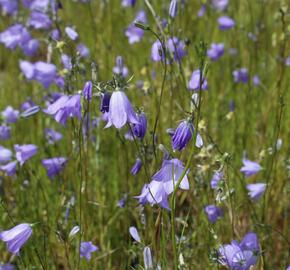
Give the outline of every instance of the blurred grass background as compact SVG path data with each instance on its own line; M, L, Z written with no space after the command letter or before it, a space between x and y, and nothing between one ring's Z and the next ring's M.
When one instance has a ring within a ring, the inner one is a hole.
M186 8L180 12L172 28L171 34L182 39L188 39L187 56L182 62L187 82L198 63L195 47L201 40L207 43L221 42L225 44L225 54L219 61L209 64L208 78L209 90L204 92L201 113L204 126L201 131L206 145L201 153L197 154L190 168L190 191L178 193L176 220L178 236L184 235L179 249L185 260L184 269L220 269L210 258L210 253L222 243L241 238L249 230L255 231L259 237L263 254L255 269L285 269L289 261L289 210L289 172L285 166L290 165L289 154L290 123L289 106L290 69L284 65L284 58L290 54L289 29L289 1L242 0L231 0L227 13L238 22L234 29L223 32L218 29L217 19L220 14L209 8L202 19L196 15L200 7L199 1L187 1ZM76 120L70 121L66 127L62 127L42 112L28 119L22 119L12 126L12 140L0 144L12 149L14 144L33 143L39 147L39 153L18 171L17 177L12 179L1 174L1 228L10 228L14 222L41 222L34 227L32 241L21 251L21 258L14 259L20 269L41 269L40 260L46 269L78 269L77 240L69 242L67 236L72 227L79 224L79 198L80 178L84 177L87 190L82 202L82 220L83 240L94 242L100 249L89 263L82 259L80 269L143 269L142 247L133 243L127 229L134 224L138 229L143 242L151 246L154 258L162 263L163 269L172 269L172 253L170 241L170 223L169 212L155 207L140 207L132 197L139 194L143 185L149 181L143 170L135 177L129 173L137 155L135 145L123 139L124 131L117 132L114 128L103 130L103 122L93 133L97 142L85 142L81 158L77 145L79 124ZM59 15L62 29L68 25L74 25L80 36L80 40L90 48L91 59L98 65L98 81L107 81L111 79L116 55L122 55L133 79L128 94L135 107L143 107L149 122L149 134L153 128L163 74L161 64L152 62L150 58L151 45L156 40L151 34L146 32L141 42L130 46L123 31L133 20L138 9L146 9L150 27L156 29L153 18L143 2L139 1L134 9L122 9L119 0L98 1L83 4L64 0ZM44 105L43 98L46 92L54 91L53 87L47 90L34 82L26 82L19 70L19 59L25 58L20 51L11 52L0 46L0 111L8 105L18 108L29 96L35 103ZM169 66L159 124L157 129L158 141L170 149L170 138L165 131L168 127L175 127L185 116L181 108L189 111L188 91L183 84L178 65L174 64ZM229 153L230 159L225 168L227 184L236 190L232 197L221 204L225 213L224 217L213 226L209 223L203 210L205 205L214 203L215 196L210 187L210 179L224 153ZM56 156L68 157L69 161L63 173L52 181L46 176L45 170L41 165L41 159ZM245 186L249 182L265 182L269 178L270 186L265 198L254 204L249 200ZM245 179L239 171L244 151L251 160L259 161L265 170L250 179ZM250 75L259 74L262 85L254 88L251 81L247 84L234 84L232 75L233 69L247 67ZM83 65L83 72L73 75L70 92L82 89L85 81L91 78L90 60ZM47 145L43 130L48 127L52 127L62 132L64 139L54 146ZM159 17L167 17L169 1L151 1ZM161 167L162 153L158 152L157 159L153 159L149 167L150 176ZM42 49L31 61L46 60L46 46L42 45ZM1 16L0 27L1 32L12 23L11 19ZM8 261L10 257L2 243L0 249L0 261ZM76 203L70 207L70 217L65 221L65 211L73 197ZM283 142L280 151L272 152L278 136ZM96 99L91 106L91 114L96 114L100 105ZM249 39L247 34L259 30L256 43ZM118 207L117 202L124 196L128 197L125 208ZM53 59L59 64L59 50L53 46ZM139 79L145 83L142 90L136 89L135 84ZM185 163L190 151L186 150L179 157ZM237 55L231 56L228 52L230 48L237 48ZM230 112L229 105L232 100L235 104L235 110ZM283 26L280 9L285 13ZM280 126L278 118L282 109L282 118ZM147 134L146 142L150 142L151 137ZM156 80L150 75L156 71ZM72 51L69 46L63 50ZM263 216L264 202L266 208Z

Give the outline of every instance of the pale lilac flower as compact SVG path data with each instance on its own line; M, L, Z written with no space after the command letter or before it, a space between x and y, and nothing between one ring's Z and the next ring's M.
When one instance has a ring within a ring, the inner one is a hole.
M74 226L71 230L69 234L69 239L71 239L80 231L80 227L78 226Z
M178 10L178 4L177 0L171 0L169 8L169 15L171 18L175 18L177 16Z
M46 113L50 115L53 115L55 120L59 123L63 125L65 125L68 118L76 117L81 120L81 99L79 94L75 94L77 95L68 96L64 95L62 96L53 103L48 106L44 111Z
M80 249L80 258L85 257L88 262L91 258L91 253L97 251L98 249L98 247L92 244L91 240L90 242L81 242Z
M1 264L0 262L0 270L15 270L15 267L11 264L9 263L5 264ZM7 0L9 1L11 0Z
M81 43L77 45L77 50L80 56L85 58L89 57L90 53L90 52L87 46L84 45L86 44Z
M0 170L6 172L6 173L8 176L12 176L16 173L17 161L13 161L11 162L10 162L4 165L0 166Z
M107 128L113 125L118 129L122 127L127 123L135 124L139 124L139 122L130 102L126 95L123 91L116 91L112 93L112 94L109 105L108 119L108 123L105 127Z
M17 14L18 6L18 1L16 0L0 0L0 5L3 11L8 14L11 15L15 14L16 12Z
M7 106L4 111L1 112L1 114L3 118L6 123L14 123L18 120L19 116L19 112L18 110L14 110L12 106Z
M12 153L9 149L5 148L0 145L0 164L5 164L10 161L12 157Z
M138 232L136 228L137 227L132 226L129 228L129 232L133 239L137 242L141 243L141 240Z
M163 49L161 44L159 40L155 41L152 45L151 50L151 59L156 62L163 60L164 60L164 56L165 57Z
M227 16L221 16L223 17L219 17L218 20L219 28L222 30L227 30L233 28L235 25L235 21L231 18Z
M142 166L142 162L140 158L137 158L135 163L131 169L132 176L133 175L139 174L138 173L140 170Z
M175 37L168 39L167 46L167 47L169 51L173 56L173 60L177 62L181 61L182 59L186 54L185 47L185 43L181 40L180 40L176 37Z
M70 70L72 70L73 67L72 62L72 58L66 54L62 54L61 57L61 61L65 69Z
M245 158L243 160L243 165L241 169L239 170L244 173L245 177L248 177L255 174L259 172L262 168L258 163L251 161Z
M132 24L130 24L125 32L125 36L126 35L128 39L130 44L133 44L137 42L140 42L144 34L144 30L140 28L135 26L133 22ZM146 14L144 10L140 10L137 14L134 21L135 22L147 23L147 18Z
M4 125L0 125L0 140L6 140L10 139L11 135L11 128L8 126Z
M51 178L53 178L63 170L67 162L67 159L63 157L54 157L56 158L44 159L42 161L42 165L46 168L48 177Z
M38 149L39 148L35 145L31 144L17 145L19 144L15 145L14 144L14 149L16 152L16 158L19 162L21 166L29 159L37 153Z
M52 22L48 15L44 13L37 11L32 11L29 21L29 25L36 29L46 29L46 30L50 28L52 24Z
M6 231L2 231L0 234L0 240L6 242L7 247L8 251L14 254L19 255L19 252L21 248L30 237L32 233L31 225L29 224L24 223L16 226L11 229Z
M57 142L62 139L62 134L52 129L47 129L49 128L45 129L45 134L46 140L47 140L49 144L53 144Z
M213 61L217 61L224 53L224 45L223 43L215 44L217 43L212 43L210 48L207 51L207 56Z
M152 180L157 181L163 183L164 190L165 190L168 195L172 193L184 170L184 166L183 166L181 161L177 159L172 159L170 160L164 160L161 169L156 173L152 176ZM179 186L179 188L186 190L190 189L189 188L189 184L187 176L188 172L188 170L185 175L183 177L181 182Z
M93 85L91 81L87 81L84 86L83 89L82 94L85 99L89 101L92 99L92 91Z
M253 85L255 86L259 86L261 82L260 83L260 79L258 75L254 75L252 79Z
M241 68L239 69L238 69L233 72L234 82L238 83L239 82L246 84L248 82L249 78L248 72L247 68Z
M76 40L78 38L78 34L73 28L69 27L65 27L65 32L70 39L72 40Z
M48 7L50 0L22 0L23 5L31 10L35 10L44 12L45 11L49 8Z
M226 9L228 5L228 0L212 0L212 4L215 9L219 11L222 11Z
M222 209L214 205L207 205L204 209L204 210L207 215L208 219L211 223L215 223L222 215L223 217L223 213Z
M21 46L22 49L24 54L28 56L34 56L36 53L39 47L39 41L36 39L30 39L30 40L23 44Z
M285 60L285 64L286 66L290 66L290 56L288 56Z
M136 0L122 0L122 6L125 7L132 7L136 4Z
M199 68L192 73L188 86L189 90L199 90L201 87L201 90L206 90L208 89L208 85L207 81L204 77L204 75L201 77L201 74ZM200 80L200 78L201 79L201 83Z
M59 41L61 36L60 31L57 29L53 29L50 34L51 38L54 40Z
M264 183L257 183L253 184L248 184L247 186L248 194L253 201L257 201L263 194L266 188L266 184Z
M117 56L116 59L116 65L113 69L113 72L118 75L120 75L125 78L126 77L128 76L128 69L124 64L122 56Z
M143 251L144 268L145 270L149 270L153 269L153 263L150 247L146 246Z
M221 171L216 171L212 177L211 180L211 188L213 189L217 189L219 185L219 182L222 180L223 176L223 172Z
M199 17L203 17L205 15L206 9L206 5L202 5L198 12L197 16Z

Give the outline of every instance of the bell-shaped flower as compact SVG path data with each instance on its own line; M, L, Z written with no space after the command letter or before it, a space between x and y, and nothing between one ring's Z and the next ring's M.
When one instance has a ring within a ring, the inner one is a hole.
M17 161L13 161L11 162L10 162L4 165L0 166L0 170L6 172L6 173L8 176L12 176L15 175L16 171L17 163Z
M87 261L91 260L91 253L92 253L98 250L98 247L92 244L91 240L90 242L81 242L80 247L80 258L85 257Z
M15 145L14 144L14 149L16 152L16 158L19 162L21 166L29 159L37 153L38 149L39 148L35 145L31 144L17 145L19 144Z
M248 177L255 174L259 172L262 168L258 163L252 161L245 158L243 160L243 165L241 169L240 170L243 174L244 172L245 177Z
M201 76L200 70L198 69L192 73L188 86L189 90L199 90L201 87L201 90L206 90L208 89L208 85L207 81L204 77L204 75Z
M235 21L231 18L227 16L223 16L218 18L218 22L220 30L227 30L233 28L235 25Z
M257 201L263 194L266 188L266 184L264 183L257 183L253 184L248 184L247 186L248 194L253 201Z
M211 223L215 223L219 218L223 216L223 212L222 209L214 205L207 205L204 209L204 210L207 215L208 219Z
M135 136L140 139L143 139L146 133L147 127L147 120L146 116L143 112L137 115L136 115L138 120L138 124L133 124L132 130L134 135Z
M67 159L63 157L54 157L56 158L44 159L42 161L42 165L46 168L48 177L51 178L53 178L63 170L67 162Z

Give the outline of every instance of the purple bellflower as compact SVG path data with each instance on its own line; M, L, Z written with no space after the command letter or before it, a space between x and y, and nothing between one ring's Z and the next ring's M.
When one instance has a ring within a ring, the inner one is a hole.
M65 27L65 32L70 39L74 41L78 38L78 34L73 28L69 27Z
M83 89L82 94L85 99L89 101L92 99L92 91L93 85L91 81L87 81L84 86Z
M116 74L121 76L125 78L126 77L128 76L128 69L124 64L122 56L117 56L116 59L116 65L113 69L113 72Z
M253 201L257 201L263 194L266 188L266 184L264 183L257 183L253 184L248 184L247 186L248 194Z
M49 2L53 2L50 0L22 0L23 5L31 10L35 10L44 12L45 11L48 9Z
M19 116L19 112L18 110L14 110L13 107L9 106L7 106L4 111L1 112L1 114L3 118L6 123L14 123L18 120Z
M173 56L173 60L179 63L186 54L185 47L185 43L181 40L180 40L176 37L172 37L174 38L170 38L167 43L167 47L169 51Z
M61 57L61 61L65 69L70 70L72 70L73 67L72 62L72 58L66 54L62 54Z
M134 175L138 174L142 166L142 160L139 158L137 158L135 163L131 169L132 176L133 175Z
M16 152L16 158L19 162L21 166L28 160L36 154L38 150L38 147L35 145L31 144L17 145L19 144L15 145L14 144L14 148Z
M222 30L227 30L233 28L235 25L235 21L231 18L227 16L221 16L223 17L219 17L218 20L219 28Z
M111 96L108 92L106 92L102 94L100 106L100 111L103 113L108 113L109 111L109 107Z
M67 159L63 157L54 157L56 158L44 159L42 161L42 165L46 168L48 177L51 178L53 178L63 170L67 162Z
M6 14L13 15L16 13L17 13L18 7L18 1L16 0L0 0L0 5L2 9Z
M10 139L11 135L11 128L8 126L4 125L0 125L0 140L6 140Z
M136 0L122 0L122 6L125 7L134 7L135 3L136 5Z
M61 36L60 31L57 29L53 29L50 34L51 38L56 41L59 41Z
M208 219L211 223L215 223L222 215L223 217L223 213L222 209L214 205L207 205L204 209L204 210L207 215Z
M12 152L8 149L1 146L0 147L0 164L4 164L10 161L12 157Z
M223 172L221 171L216 171L213 175L211 179L211 188L213 189L217 189L219 185L219 182L222 180L223 176Z
M234 82L238 83L239 82L246 84L247 83L249 79L248 70L246 68L242 68L237 70L236 70L233 72Z
M46 29L46 30L50 28L52 24L52 22L48 15L44 13L37 11L32 11L29 21L29 25L36 29Z
M143 139L146 133L147 127L147 120L146 116L143 112L137 115L136 115L138 120L138 124L133 124L133 128L132 129L134 136L140 139Z
M30 237L32 233L31 225L29 224L24 223L16 226L11 229L6 231L2 231L0 234L0 240L6 242L7 247L8 251L14 254L18 255L21 248Z
M11 264L9 263L5 264L1 264L0 262L0 270L15 270L15 267ZM9 1L11 0L7 0Z
M156 40L158 41L156 41L152 44L151 51L151 59L156 62L163 60L162 61L164 60L164 52L162 48L162 46L160 42L160 41Z
M215 44L217 43L212 43L210 48L207 51L207 56L213 61L217 61L224 53L224 45L223 43Z
M81 57L85 58L89 57L90 53L90 52L87 46L84 45L86 44L81 43L77 45L77 50L78 52Z
M15 175L16 171L17 163L17 161L13 161L11 162L10 162L4 165L0 166L0 170L6 172L6 173L8 176L12 176Z
M30 56L34 56L36 53L39 47L39 41L36 39L30 39L30 40L23 44L21 47L25 55Z
M144 30L140 28L135 26L133 22L132 24L130 24L125 32L125 34L127 37L130 44L133 44L137 42L140 42L144 34ZM134 22L140 22L146 24L147 22L147 18L146 14L144 10L140 10L137 14L135 18Z
M85 257L87 261L91 260L91 253L97 251L98 249L98 247L92 244L91 240L90 242L81 242L80 247L80 258Z
M139 122L135 112L134 111L130 102L126 95L123 91L116 91L112 93L112 94L109 105L108 120L108 124L104 127L107 128L113 125L117 128L119 129L124 126L127 122L133 124L139 124Z
M212 5L216 10L221 11L225 10L227 8L228 4L229 1L227 0L212 0L211 3L212 1Z
M136 227L132 226L129 228L129 232L133 239L137 242L141 243L141 239L139 235L138 230L137 231Z
M46 113L50 115L53 115L55 120L59 123L63 125L65 125L68 118L76 117L81 120L81 98L79 94L75 94L77 95L68 96L64 95L62 96L53 103L48 106L44 111Z
M244 172L245 177L248 177L257 173L263 168L257 163L244 158L243 161L243 165L241 169L240 170L243 174Z
M182 150L183 150L191 139L194 132L194 129L193 124L188 121L184 120L179 124L172 137L172 147L174 151L177 150L181 151Z
M169 8L169 15L171 18L175 18L177 16L178 10L178 4L177 0L171 0Z
M205 15L206 11L206 5L203 4L199 10L197 14L198 17L203 17Z
M208 89L208 85L207 81L204 77L204 74L201 79L199 68L192 73L188 86L189 90L199 90L201 88L202 90L206 90ZM200 78L201 80L203 82L200 82Z
M62 139L62 134L52 129L47 129L49 128L45 129L45 137L48 142L48 144L53 144L57 142Z
M258 86L261 84L260 79L258 75L254 75L252 79L253 85L257 87Z

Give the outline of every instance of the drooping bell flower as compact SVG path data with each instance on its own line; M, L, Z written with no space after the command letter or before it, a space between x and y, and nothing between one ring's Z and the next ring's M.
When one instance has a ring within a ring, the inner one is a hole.
M85 58L89 57L90 53L90 52L87 46L84 45L86 44L80 43L77 46L77 50L80 56L84 58Z
M238 83L239 82L244 83L244 84L248 82L249 78L248 71L246 68L243 68L233 71L234 82Z
M178 10L178 4L177 0L171 0L169 8L169 15L171 18L175 18L177 16Z
M207 205L204 209L204 210L207 215L208 219L211 223L215 223L219 218L223 216L223 212L222 209L214 205Z
M18 1L16 0L0 0L0 5L2 9L6 14L13 15L16 13L17 13L18 7Z
M5 164L10 161L12 157L12 153L9 149L5 148L2 146L0 146L0 164Z
M53 144L57 142L62 139L62 134L52 129L46 128L45 131L45 137L48 142L48 144Z
M6 172L6 173L8 176L12 176L15 175L16 171L17 163L17 161L13 161L11 162L10 162L4 165L0 166L0 170Z
M179 124L172 137L172 141L171 139L172 144L172 148L175 152L175 150L179 150L179 151L183 150L188 143L191 139L194 133L194 128L192 123L186 120L184 120Z
M165 190L168 195L172 193L174 190L175 186L179 180L184 171L184 166L183 166L181 161L177 159L173 159L169 160L164 160L161 169L156 173L152 176L152 180L157 181L163 183L164 190ZM183 177L181 182L179 186L179 188L186 190L190 189L189 188L189 184L187 176L188 172L188 170Z
M180 40L176 37L175 37L168 39L167 46L167 47L169 51L173 56L173 60L179 63L186 54L185 45L184 41Z
M201 78L201 76L200 73L201 75L199 68L192 73L188 86L189 90L199 90L201 87L201 90L206 90L208 89L208 85L207 81L204 77L204 73ZM201 79L201 83L200 80L200 78Z
M163 61L165 57L165 54L163 50L162 45L158 39L157 41L156 41L152 44L151 51L151 59L156 62L163 60L161 61Z
M207 56L213 61L217 61L224 53L224 45L223 43L215 44L217 43L212 43L210 48L207 51Z
M36 39L30 39L30 40L21 45L21 47L23 51L24 54L28 56L34 56L38 50L39 46L39 41Z
M247 186L248 194L253 201L257 201L263 194L266 188L266 184L264 183L257 183L253 184L248 184Z
M98 247L92 244L91 240L90 242L81 242L80 247L80 258L85 257L87 261L91 260L91 253L92 253L98 250Z
M31 224L24 223L16 226L6 231L2 231L0 234L0 240L1 240L6 243L8 251L16 255L19 255L19 252L21 248L26 242L30 237L32 234Z
M19 162L21 166L28 160L36 154L38 150L38 147L35 145L31 144L17 145L19 144L15 145L14 144L14 149L16 152L16 158Z
M141 243L141 239L137 230L136 227L132 226L129 228L129 232L133 239L137 242Z
M0 140L6 140L10 139L11 135L11 129L10 127L5 125L1 125L0 128Z
M144 34L144 30L140 28L135 26L134 23L131 23L128 27L125 32L126 37L127 37L130 44L133 44L137 42L140 42ZM146 14L144 10L140 10L137 14L135 18L134 22L140 22L146 24L147 22L147 18Z
M243 165L241 169L240 170L243 174L244 172L245 177L248 177L255 174L259 172L262 168L258 163L252 161L245 158L243 160Z
M137 115L136 115L138 120L138 124L133 124L133 128L132 129L134 136L135 136L140 139L143 139L146 133L147 127L147 120L146 116L143 112Z
M1 112L1 114L3 118L6 123L14 123L18 120L19 116L19 114L20 114L18 110L14 110L12 106L7 106L4 111Z
M225 10L227 8L228 4L228 0L212 0L211 3L212 1L212 5L216 10L221 11Z
M111 96L110 93L106 92L104 93L103 93L101 97L100 110L103 113L107 113L109 112L109 108Z
M117 56L116 59L116 65L113 69L113 72L116 74L121 76L125 78L126 77L128 76L128 69L124 64L122 56Z
M66 54L62 54L61 57L61 61L65 69L70 70L72 70L73 67L72 62L72 58Z
M78 38L79 35L78 34L72 27L65 27L65 32L70 39L74 41Z
M112 94L109 105L108 120L108 124L104 127L107 128L113 125L117 128L119 129L125 125L127 123L135 124L139 124L139 122L135 112L134 111L130 102L126 95L123 91L116 91L112 93Z
M67 159L63 157L54 157L56 158L44 159L42 161L42 165L46 168L48 177L51 178L53 178L63 170L67 162Z
M84 98L89 101L92 99L92 91L93 85L91 81L87 81L84 86L82 93Z
M0 270L15 270L15 266L9 263L3 264L0 263ZM11 0L6 0L9 1Z
M144 268L146 270L154 269L153 268L153 261L150 247L146 246L145 247L143 251Z
M51 38L56 41L59 41L61 36L60 31L57 29L53 29L50 34Z
M44 29L46 30L50 28L52 24L52 22L48 15L42 12L36 11L32 11L29 21L28 20L29 25L36 29Z
M233 28L235 25L235 21L231 18L227 16L223 16L218 18L218 22L220 30L227 30Z
M134 175L138 174L142 166L142 162L140 158L137 158L135 163L131 169L131 170L132 175Z
M53 103L48 106L44 111L46 113L50 115L53 115L55 120L59 123L63 125L65 125L68 118L71 118L76 117L81 120L81 99L79 94L75 94L77 95L68 96L64 95L62 96Z

